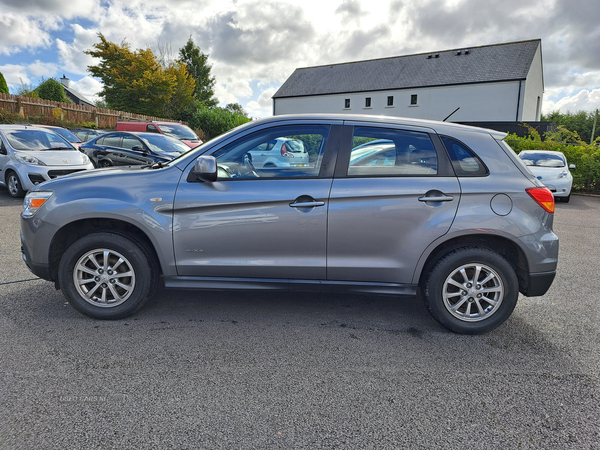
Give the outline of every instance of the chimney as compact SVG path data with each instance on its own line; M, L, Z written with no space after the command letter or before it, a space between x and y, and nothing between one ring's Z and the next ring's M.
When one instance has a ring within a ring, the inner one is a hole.
M70 83L70 81L63 73L63 78L60 79L61 84L68 88Z

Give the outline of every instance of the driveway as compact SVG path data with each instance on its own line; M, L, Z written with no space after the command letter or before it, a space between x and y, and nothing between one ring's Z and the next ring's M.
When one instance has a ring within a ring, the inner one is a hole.
M521 298L511 318L497 330L482 336L455 335L438 326L415 298L288 293L160 291L136 316L120 321L97 321L84 317L71 308L53 284L35 278L21 261L18 225L21 204L0 187L0 257L0 449L201 448L366 449L425 448L551 448L600 449L600 223L600 198L573 196L569 204L558 203L554 227L561 240L558 276L546 297Z

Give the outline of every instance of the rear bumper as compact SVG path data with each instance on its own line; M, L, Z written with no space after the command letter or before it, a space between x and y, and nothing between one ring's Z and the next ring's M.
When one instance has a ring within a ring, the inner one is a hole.
M557 272L553 271L551 272L530 274L528 275L527 284L526 288L522 292L522 294L528 297L541 296L545 294L549 289L552 284Z

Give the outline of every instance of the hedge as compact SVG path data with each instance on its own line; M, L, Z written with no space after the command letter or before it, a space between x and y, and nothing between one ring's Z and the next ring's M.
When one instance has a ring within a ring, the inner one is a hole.
M530 136L526 137L521 137L511 134L506 138L506 142L518 153L524 150L548 150L561 152L566 156L568 165L573 164L577 167L571 171L573 178L573 185L572 190L576 192L591 193L596 193L600 192L600 137L591 145L583 143L576 134L569 131L559 126L558 131L545 135L546 138L543 142L537 132L531 132Z

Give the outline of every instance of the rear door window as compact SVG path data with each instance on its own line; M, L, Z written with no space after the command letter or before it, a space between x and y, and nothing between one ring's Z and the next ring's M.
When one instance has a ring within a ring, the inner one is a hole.
M351 154L347 172L347 176L433 176L438 174L438 161L436 152L430 137L427 133L412 131L371 127L355 127L353 137Z

